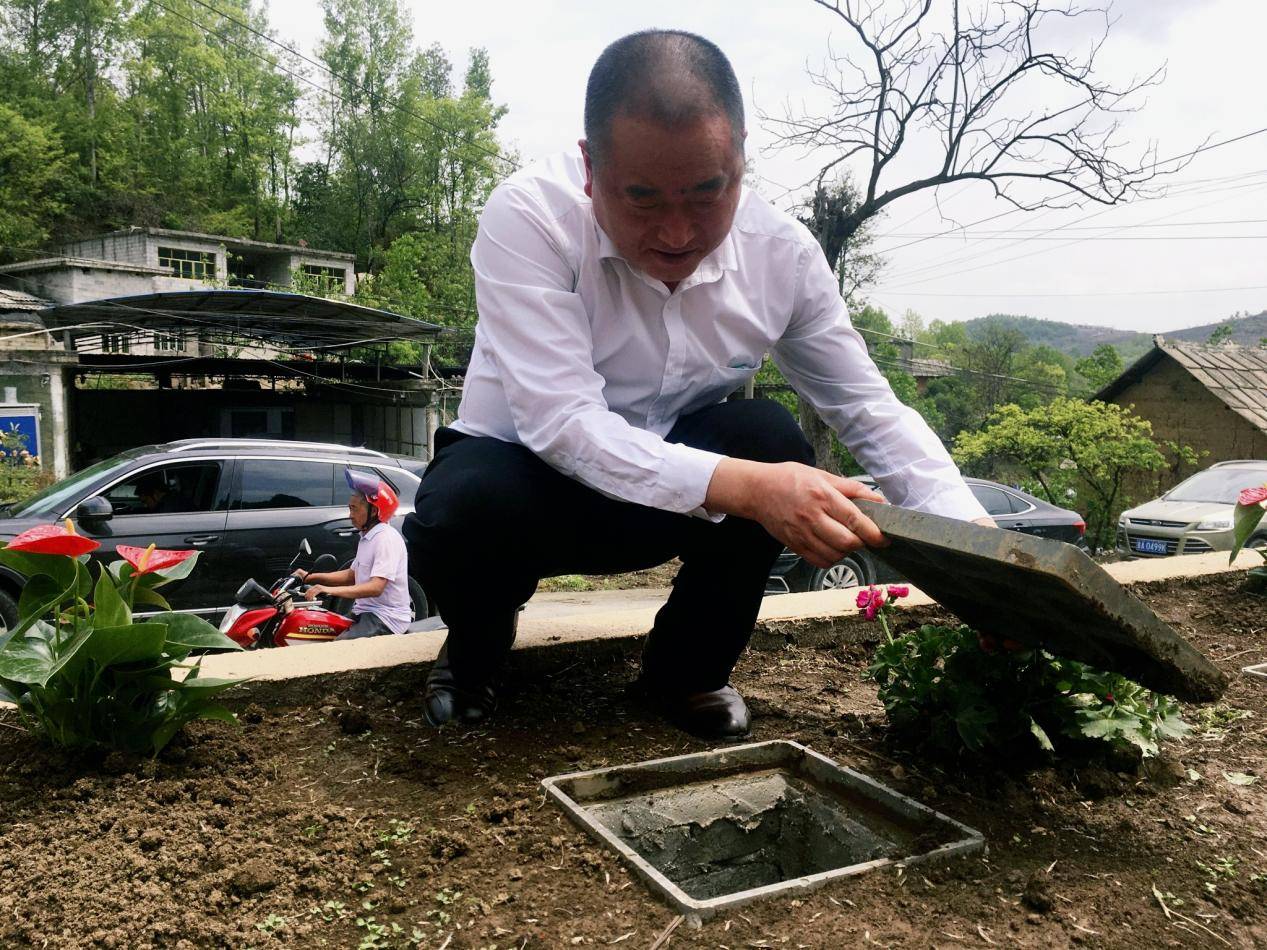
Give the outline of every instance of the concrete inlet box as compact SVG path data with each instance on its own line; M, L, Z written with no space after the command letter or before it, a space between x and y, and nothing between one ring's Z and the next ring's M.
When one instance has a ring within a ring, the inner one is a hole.
M680 913L699 921L719 911L765 897L787 897L816 888L831 881L872 870L967 854L982 849L985 840L978 832L808 748L792 741L772 741L546 778L542 783L548 794L590 835L619 854L628 866Z

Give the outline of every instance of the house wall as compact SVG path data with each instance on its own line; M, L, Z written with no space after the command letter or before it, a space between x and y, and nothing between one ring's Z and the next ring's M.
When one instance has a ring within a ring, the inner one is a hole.
M1267 435L1228 407L1170 357L1164 354L1159 363L1138 382L1128 387L1110 401L1119 405L1134 406L1135 414L1151 422L1156 440L1172 440L1209 453L1194 466L1182 466L1178 472L1162 472L1149 481L1148 489L1160 493L1193 473L1216 462L1238 459L1267 459Z

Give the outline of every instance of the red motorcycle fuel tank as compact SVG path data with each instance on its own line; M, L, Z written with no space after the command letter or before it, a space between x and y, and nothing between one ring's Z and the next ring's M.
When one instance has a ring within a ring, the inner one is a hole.
M256 636L252 631L259 628L276 614L277 608L269 606L244 611L234 619L232 625L225 633L229 637L243 647L249 647L254 643Z
M354 621L339 614L319 609L307 608L297 608L282 619L275 636L275 646L285 646L289 642L322 642L332 640L353 625Z

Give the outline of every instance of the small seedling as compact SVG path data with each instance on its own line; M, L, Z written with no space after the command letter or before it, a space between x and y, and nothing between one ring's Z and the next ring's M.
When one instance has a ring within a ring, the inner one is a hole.
M414 831L414 826L398 819L391 819L386 830L379 833L378 838L379 843L405 843L409 842Z
M270 913L264 920L256 923L256 929L266 934L272 934L285 928L287 922L285 917Z

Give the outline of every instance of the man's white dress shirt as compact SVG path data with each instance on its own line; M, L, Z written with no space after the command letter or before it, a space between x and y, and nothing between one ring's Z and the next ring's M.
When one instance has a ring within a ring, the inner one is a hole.
M560 155L522 170L497 187L486 205L472 252L479 320L455 430L524 445L557 470L613 498L679 513L711 517L702 507L719 455L663 440L680 416L719 403L753 376L768 353L797 392L812 403L892 503L959 519L986 517L945 450L919 414L897 400L850 323L837 283L818 244L804 226L745 187L728 237L673 291L625 261L595 220L580 156Z

